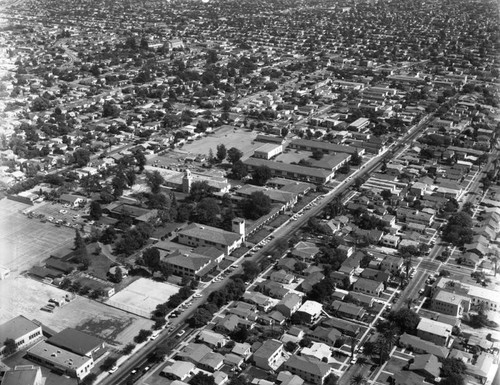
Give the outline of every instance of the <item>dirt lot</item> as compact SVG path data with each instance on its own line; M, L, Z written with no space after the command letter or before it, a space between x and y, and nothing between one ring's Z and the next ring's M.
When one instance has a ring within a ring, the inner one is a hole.
M54 251L72 244L75 234L74 229L63 227L56 227L49 222L43 223L38 219L30 219L21 212L31 206L5 199L0 202L0 265L10 268L12 272L21 272L30 268L50 256Z
M36 319L56 331L60 331L67 327L72 327L99 337L103 339L110 344L120 346L130 342L140 329L147 329L151 327L152 321L144 319L121 310L79 296L73 301L51 313L40 310L51 298L62 298L66 292L51 285L44 284L38 281L23 277L16 278L0 281L0 295L2 299L2 312L0 312L0 323L3 323L18 315L23 315L30 319Z
M185 144L181 149L191 155L201 154L208 155L210 148L216 155L216 146L223 143L227 149L235 147L241 150L244 154L242 159L245 159L252 155L255 149L261 147L264 143L254 141L259 132L240 129L234 131L232 127L229 126L218 129L214 134L211 134L199 140L195 140L194 142Z

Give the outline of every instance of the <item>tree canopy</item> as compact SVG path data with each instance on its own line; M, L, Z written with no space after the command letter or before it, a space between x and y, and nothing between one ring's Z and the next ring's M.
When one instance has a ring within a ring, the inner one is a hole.
M271 199L261 191L256 191L251 194L248 198L244 199L241 203L241 207L243 211L245 218L252 219L257 219L264 215L268 214L271 210Z

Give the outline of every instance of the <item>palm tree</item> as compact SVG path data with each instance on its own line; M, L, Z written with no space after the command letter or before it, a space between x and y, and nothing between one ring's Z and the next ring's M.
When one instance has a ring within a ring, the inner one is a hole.
M363 375L359 374L358 374L354 376L353 376L350 382L350 385L362 385L366 384L366 380Z

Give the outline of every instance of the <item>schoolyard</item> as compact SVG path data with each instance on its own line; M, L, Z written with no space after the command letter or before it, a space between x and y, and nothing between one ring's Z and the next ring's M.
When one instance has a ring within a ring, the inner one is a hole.
M110 298L107 302L108 304L135 314L145 317L150 317L151 313L155 309L157 305L166 302L170 297L178 292L180 288L178 286L167 283L158 282L144 278L140 278Z
M217 145L222 144L228 149L235 147L244 153L243 160L251 156L255 150L266 143L254 141L259 132L246 130L241 128L234 130L232 126L225 126L218 129L212 134L206 136L199 140L196 140L190 143L186 143L182 148L182 150L191 155L195 155L199 154L208 155L211 148L215 157L216 151Z
M148 329L152 326L153 322L102 303L78 296L72 301L61 307L57 307L53 314L39 309L47 304L50 298L60 299L65 296L67 292L51 285L20 276L0 281L0 295L2 306L2 312L0 312L0 324L5 322L17 316L22 315L29 319L35 319L50 328L58 332L65 328L70 327L83 331L101 338L110 344L119 348L132 341L133 337L142 329Z
M43 223L37 218L29 218L21 212L32 206L6 199L1 199L0 204L0 265L7 267L13 272L21 272L28 269L46 259L54 252L62 248L67 247L72 244L75 233L74 229L63 227L56 227L49 222Z

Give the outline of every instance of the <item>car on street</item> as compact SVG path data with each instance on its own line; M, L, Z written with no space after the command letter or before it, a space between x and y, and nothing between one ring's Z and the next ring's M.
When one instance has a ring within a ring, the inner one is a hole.
M116 372L116 371L118 368L119 367L115 365L110 369L108 371L110 374Z
M182 337L186 332L184 329L182 330L177 333L177 337Z

